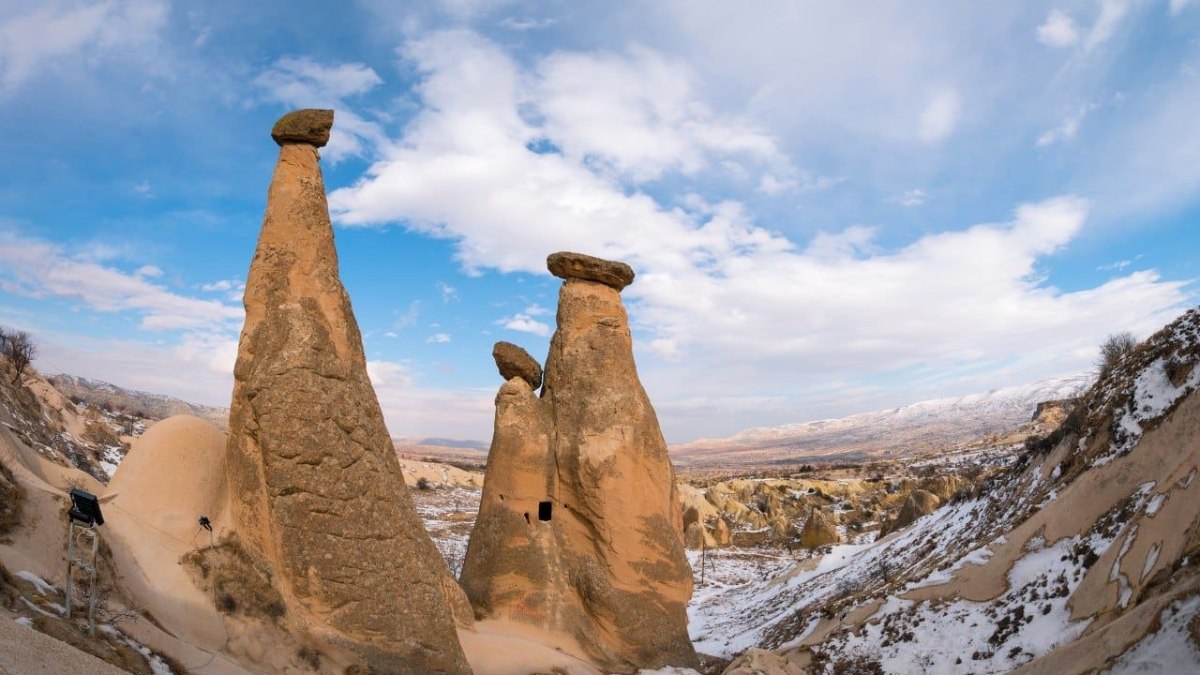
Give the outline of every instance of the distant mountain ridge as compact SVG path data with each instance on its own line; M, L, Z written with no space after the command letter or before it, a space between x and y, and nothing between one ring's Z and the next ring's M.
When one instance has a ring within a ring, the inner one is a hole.
M704 439L672 446L672 457L684 464L713 464L731 462L781 463L800 460L860 460L874 458L911 456L937 448L975 440L991 434L1010 433L1029 423L1040 403L1077 397L1095 380L1091 373L1082 373L971 395L930 400L890 409L858 414L847 417L748 429L723 439Z
M225 408L192 403L170 396L126 388L107 382L66 374L48 376L48 381L66 397L82 401L97 407L119 410L148 419L160 420L175 415L188 414L211 421L221 429L227 429L229 410Z

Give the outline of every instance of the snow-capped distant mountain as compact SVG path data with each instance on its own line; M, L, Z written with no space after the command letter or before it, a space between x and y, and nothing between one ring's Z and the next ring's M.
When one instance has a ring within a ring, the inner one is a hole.
M106 382L67 374L58 374L47 377L48 381L65 396L74 400L85 402L98 407L119 410L144 418L158 420L175 415L186 414L207 419L223 429L227 427L228 409L192 403L161 394L129 389Z
M935 399L886 410L864 413L848 417L749 429L724 439L706 439L671 447L674 459L691 464L707 464L733 462L783 463L807 459L862 459L870 457L901 457L977 439L987 435L1011 432L1030 422L1039 403L1074 398L1084 391L1094 380L1093 374L1084 373L954 398Z

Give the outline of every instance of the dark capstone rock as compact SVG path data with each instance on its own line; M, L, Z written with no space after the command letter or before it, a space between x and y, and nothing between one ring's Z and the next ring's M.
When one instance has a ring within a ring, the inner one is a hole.
M325 146L329 140L334 118L334 111L322 109L304 109L289 113L278 120L272 130L272 137L279 146L294 143L301 143L321 147Z
M501 375L506 381L518 376L527 382L533 390L537 390L541 385L543 373L541 365L524 349L512 343L502 341L495 344L492 354Z
M547 267L552 274L563 279L582 279L601 283L620 291L631 283L635 275L633 269L625 263L606 260L582 254L569 252L557 252L547 257Z

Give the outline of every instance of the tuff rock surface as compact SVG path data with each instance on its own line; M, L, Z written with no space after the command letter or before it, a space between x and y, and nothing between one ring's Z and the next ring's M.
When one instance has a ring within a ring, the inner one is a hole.
M272 138L281 146L294 143L310 145L316 147L324 147L328 142L334 118L334 110L312 109L304 109L289 113L278 120L272 130Z
M501 341L495 344L492 354L501 376L506 380L518 377L526 381L534 391L541 386L543 374L542 366L524 349L512 343Z
M520 376L508 379L497 393L495 427L479 514L468 545L461 582L479 617L506 619L537 627L565 651L588 658L607 672L629 672L673 666L698 667L697 657L687 634L686 606L692 591L692 574L683 550L681 512L672 469L655 413L637 377L627 317L618 290L634 278L628 266L576 254L554 254L547 263L553 273L567 277L560 291L556 331L552 340L540 399Z
M423 528L407 490L373 389L368 379L360 334L341 280L316 146L328 133L328 124L312 143L296 141L292 131L287 131L269 191L265 217L245 290L246 317L236 364L227 456L227 477L234 531L247 551L272 569L286 608L285 625L374 672L415 673L469 673L451 612L457 590L446 565ZM304 111L285 116L275 128L293 129L295 120L327 119L321 111Z
M940 506L941 502L935 494L918 488L910 493L901 507L897 516L884 524L880 532L880 537L907 527L923 516L932 513Z
M800 535L800 545L809 548L815 548L840 543L840 536L833 519L820 508L812 507L807 521Z
M578 279L598 282L619 291L632 283L635 275L631 267L625 263L606 260L578 253L558 252L548 256L547 263L549 271L556 276L565 279Z

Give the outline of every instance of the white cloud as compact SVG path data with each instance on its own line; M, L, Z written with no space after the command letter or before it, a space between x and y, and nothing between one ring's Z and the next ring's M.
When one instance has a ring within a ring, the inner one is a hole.
M403 314L398 314L395 319L392 326L393 330L397 330L415 325L419 317L421 305L421 301L417 300L410 303L408 307Z
M452 301L457 301L459 297L457 289L444 282L438 281L436 285L442 296L443 302L448 303Z
M426 339L426 343L437 344L444 344L452 341L451 335L447 333L440 333L440 332L432 335Z
M549 27L555 24L556 20L552 18L521 18L509 17L502 20L499 25L502 27L510 30L523 32L533 30L541 30Z
M690 174L707 167L714 157L742 155L761 162L784 163L773 138L746 122L716 116L694 96L693 74L686 66L649 49L633 48L626 54L557 52L540 61L531 84L530 103L541 120L541 129L569 159L589 162L637 181L650 180L672 170Z
M1097 108L1092 102L1081 106L1072 114L1067 117L1057 126L1045 132L1039 136L1036 142L1036 147L1044 147L1059 142L1065 142L1074 140L1078 133L1081 124L1085 116Z
M1143 254L1140 254L1132 259L1125 259L1116 261L1108 264L1097 266L1097 271L1118 271L1123 270L1142 258Z
M161 278L164 274L162 269L154 265L145 265L134 271L135 276L149 278Z
M1130 9L1130 0L1100 0L1100 12L1085 40L1084 47L1086 51L1090 51L1108 41L1115 33L1119 25Z
M415 377L411 368L407 363L384 360L367 360L367 373L374 387L411 388Z
M232 363L236 355L236 337L199 333L190 335L178 345L168 346L143 341L106 338L98 339L74 332L66 334L29 327L38 339L40 354L36 366L44 373L67 373L105 381L129 388L173 396L192 402L217 406L228 406L233 385ZM180 377L181 370L186 370L187 377Z
M921 113L918 130L918 135L921 140L928 143L933 143L943 140L953 133L958 123L961 112L961 100L956 90L949 88L943 88L934 93Z
M911 208L923 205L926 201L928 196L922 189L913 189L907 191L895 198L895 201L902 206Z
M383 82L374 70L361 63L325 65L317 63L306 57L281 59L254 79L254 84L263 91L266 98L293 108L332 108L335 112L335 122L328 145L322 151L333 163L350 156L367 157L371 146L385 139L377 123L365 119L350 109L345 100L369 92Z
M83 65L90 65L96 59L155 39L166 22L167 8L166 3L148 0L108 1L101 2L20 4L25 13L13 12L0 22L0 92L10 91L20 86L43 67L73 57L80 57Z
M1077 43L1079 39L1078 29L1073 18L1068 14L1055 8L1048 15L1044 22L1038 26L1036 33L1038 41L1049 46L1059 48L1068 47Z
M549 337L551 330L548 324L538 321L528 314L519 312L511 316L499 319L495 323L509 330L532 333L541 337Z
M35 297L51 296L80 302L91 310L107 313L129 311L141 315L141 328L148 330L205 329L236 326L242 320L243 310L214 300L194 298L175 293L149 280L145 272L158 270L152 266L144 267L136 274L128 274L83 257L70 257L60 247L40 240L24 237L12 232L0 232L0 287L9 292Z
M558 140L521 114L541 103L527 92L528 73L492 44L468 33L438 34L412 47L424 107L363 180L330 196L339 221L349 224L401 222L420 232L455 241L457 258L466 268L543 273L546 251L575 250L630 262L638 272L637 281L625 291L636 338L651 358L643 373L657 400L669 401L719 386L731 396L760 396L765 388L833 388L826 402L857 379L919 369L927 382L943 382L957 370L994 371L1003 365L1007 377L1032 379L1090 365L1064 357L1116 330L1148 328L1164 321L1184 300L1183 283L1162 281L1154 270L1135 272L1095 287L1066 292L1047 284L1039 263L1076 238L1087 220L1088 202L1070 195L1018 207L1010 221L926 234L899 248L879 245L870 227L858 226L816 236L805 246L758 226L742 204L725 200L685 211L661 204L629 183L636 163L592 162L586 152L538 152L527 147L533 139ZM926 137L945 137L958 123L957 93L945 89L934 96L935 113ZM551 330L527 310L499 319L497 325L547 336ZM655 171L666 165L655 155L646 161ZM610 155L626 162L633 152Z
M201 285L201 290L209 292L223 292L228 291L234 288L236 282L233 280L218 280L218 281Z

